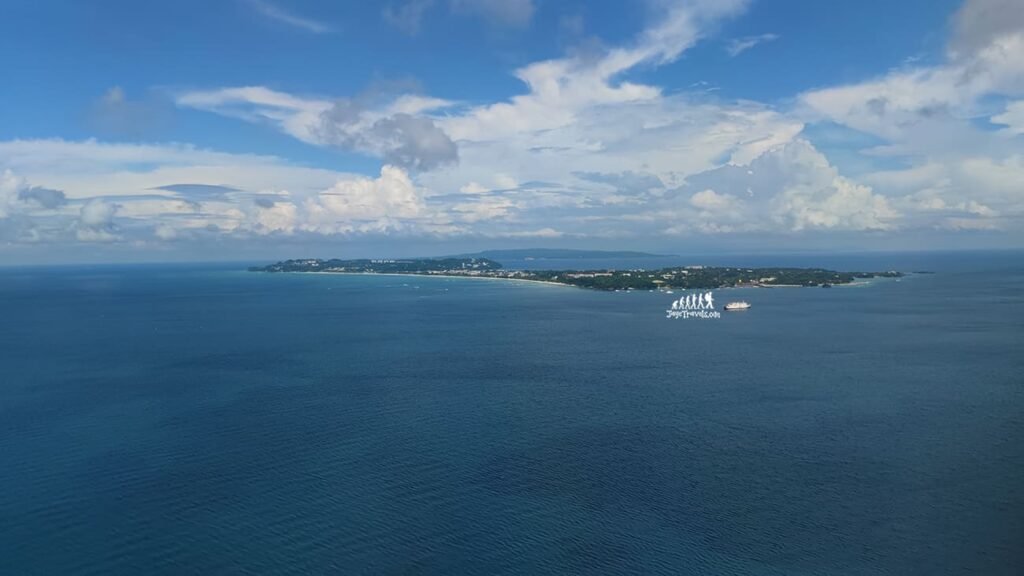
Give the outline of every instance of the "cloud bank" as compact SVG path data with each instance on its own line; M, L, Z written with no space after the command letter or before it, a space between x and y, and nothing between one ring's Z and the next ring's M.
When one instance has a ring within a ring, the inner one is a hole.
M1024 59L1024 23L1006 0L968 0L954 16L943 60L933 66L901 66L872 79L806 91L784 105L716 99L703 92L678 92L638 80L636 72L671 65L721 24L748 8L743 0L658 2L659 12L648 27L619 45L533 62L511 71L522 87L519 93L499 101L468 103L414 93L369 94L342 97L293 94L260 86L230 86L177 92L175 106L269 127L310 146L376 159L382 167L373 175L351 174L296 164L280 157L226 153L178 144L118 144L93 141L23 140L0 142L0 230L6 242L74 242L134 243L148 246L221 237L238 238L351 237L360 236L617 239L748 236L797 238L810 234L899 235L928 231L1001 233L1012 239L1024 234ZM853 152L886 168L845 174L815 142L808 127L834 126L873 143ZM451 10L488 11L512 24L533 17L531 2L465 5L453 1ZM393 24L414 30L433 2L391 4ZM735 56L775 36L734 39L728 50ZM111 102L123 102L123 93L111 92Z

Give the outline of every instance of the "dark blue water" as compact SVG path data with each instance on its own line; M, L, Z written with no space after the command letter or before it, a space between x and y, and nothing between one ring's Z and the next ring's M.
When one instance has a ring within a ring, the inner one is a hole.
M663 313L673 297L651 293L607 293L502 281L356 276L264 275L212 266L0 270L0 568L2 574L463 574L1021 574L1024 552L1024 258L1008 253L960 256L867 256L857 268L929 268L938 272L860 287L718 291L718 301L742 296L755 307L714 320L666 320Z

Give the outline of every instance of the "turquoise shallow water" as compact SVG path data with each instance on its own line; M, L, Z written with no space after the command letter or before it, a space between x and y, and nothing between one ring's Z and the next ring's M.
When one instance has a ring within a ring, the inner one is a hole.
M936 274L843 288L717 291L716 299L746 298L754 309L715 320L666 320L663 315L673 296L647 293L606 293L508 282L369 276L264 275L221 266L154 266L0 270L0 572L7 574L223 573L456 574L1019 574L1024 558L1024 257L1004 253L951 256L849 256L845 262L778 261L783 264L936 270Z

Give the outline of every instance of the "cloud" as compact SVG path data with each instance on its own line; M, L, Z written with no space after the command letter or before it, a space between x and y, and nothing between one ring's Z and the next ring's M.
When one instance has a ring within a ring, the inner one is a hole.
M169 241L177 239L179 236L179 232L174 228L166 224L158 224L154 229L153 233L156 238L162 241Z
M113 242L119 240L118 229L114 222L119 206L115 204L99 198L87 200L81 207L79 217L74 226L76 238L82 242Z
M458 161L458 150L454 141L431 119L402 112L377 117L353 101L344 100L336 103L334 107L321 115L319 128L317 132L322 141L332 146L369 153L383 158L385 162L415 170L429 170Z
M954 16L946 60L938 65L897 69L882 76L859 83L816 90L802 94L799 99L812 120L826 120L879 138L882 143L860 152L869 157L898 157L907 167L865 174L861 179L883 192L905 216L904 226L937 227L952 229L1020 229L1024 198L1019 185L1020 159L1024 157L1024 142L1015 137L1024 123L1019 98L1024 95L1024 61L1017 56L1024 51L1024 19L1014 3L997 0L967 0ZM986 118L992 124L1006 126L999 130L983 129L977 120ZM1007 100L1004 111L993 115L991 101Z
M1024 179L1024 154L1014 154L1002 159L996 159L970 156L941 162L930 162L916 167L870 173L863 176L863 180L877 188L887 190L894 202L905 211L910 226L961 229L968 227L965 223L969 220L980 221L969 227L1005 230L1019 229L1024 218L1024 192L1020 184Z
M11 242L38 242L54 238L60 226L60 213L67 203L66 195L60 190L32 185L23 177L6 168L0 172L0 239Z
M503 237L520 238L534 238L551 239L563 237L564 233L551 228L543 228L541 229L520 231L507 234Z
M653 189L663 188L664 184L655 174L628 170L617 173L585 172L575 172L574 175L582 180L609 185L618 191L629 193L646 193Z
M674 123L657 87L618 80L618 76L640 65L658 65L671 62L701 38L705 28L740 12L747 3L742 0L713 1L667 5L654 24L626 46L609 49L598 57L578 55L538 62L517 70L515 74L527 85L529 92L505 102L485 105L441 117L430 115L453 105L445 100L406 95L388 101L357 99L330 100L302 98L261 87L228 88L179 94L178 105L207 110L253 122L269 122L290 135L312 144L334 146L380 157L386 162L417 170L433 170L454 164L466 146L490 156L508 154L512 146L522 165L538 161L535 155L521 155L524 150L542 148L592 149L599 140L584 141L555 131L576 125L585 132L587 122L604 123L608 134L634 123L635 113L654 114L658 117L647 123L651 135L660 127L667 130ZM443 186L454 190L479 176ZM742 111L731 116L730 122L742 122ZM562 136L569 136L572 142L548 142ZM608 113L613 110L619 113L609 119ZM481 167L493 166L490 158ZM768 115L760 115L759 119L772 120ZM684 107L682 100L672 109Z
M371 229L382 230L401 227L427 214L422 194L405 171L397 167L385 165L377 179L364 178L340 180L331 187L302 201L302 209L307 216L304 230L325 233L340 233Z
M92 228L110 228L113 224L113 218L117 209L117 205L97 199L93 199L82 205L79 222L85 227Z
M419 32L422 21L426 13L434 4L434 0L407 0L404 2L388 4L383 10L382 15L386 22L408 35L415 35Z
M63 191L47 188L37 186L22 188L18 193L18 199L22 202L30 203L44 209L54 209L64 205L67 201Z
M966 0L952 19L953 33L949 43L949 52L954 59L970 57L986 49L1001 38L1019 34L1024 28L1024 13L1018 0Z
M749 229L799 232L817 229L840 230L884 230L894 228L900 216L885 197L876 193L869 187L843 177L827 158L806 141L797 141L769 150L745 165L728 165L692 176L686 181L691 188L702 189L688 199L690 204L703 211L702 219L706 222L733 225L742 220ZM714 219L724 215L724 222Z
M589 234L587 222L629 209L644 210L644 204L669 187L681 185L686 176L717 167L723 157L739 163L749 162L772 147L791 141L804 125L756 103L721 104L682 94L667 96L657 87L620 80L620 76L640 66L656 66L674 61L720 20L737 14L746 6L744 1L666 4L653 25L622 46L530 64L514 72L526 84L527 92L503 102L460 109L443 100L408 95L390 99L359 98L336 101L297 97L259 87L223 89L182 95L178 102L247 120L272 123L288 134L317 145L329 145L382 157L391 164L414 171L437 225L450 225L452 231L471 231L477 223L488 222L492 229L512 234L537 221L551 224L545 228ZM310 128L310 118L320 118L320 125ZM520 183L551 183L541 186Z
M239 206L236 213L237 221L228 227L232 233L252 233L258 235L291 235L298 234L341 235L398 232L413 232L423 234L454 231L458 229L445 212L428 206L425 197L425 191L415 185L407 172L396 166L384 165L378 178L358 177L342 178L326 189L304 193L297 193L281 190L274 199L260 198Z
M0 189L0 227L6 231L1 236L18 241L104 241L137 240L142 236L152 237L157 226L174 228L181 237L213 226L223 234L231 234L245 217L242 207L281 200L278 191L290 189L301 195L324 189L343 179L359 178L349 174L295 165L271 156L229 154L179 145L106 144L93 141L73 142L61 140L0 141L0 170L3 177ZM60 200L57 190L64 191L64 202ZM167 182L189 182L176 185Z
M296 165L277 157L253 154L232 154L180 144L150 144L106 143L93 140L71 141L55 139L0 141L0 170L8 169L37 185L64 191L70 201L99 196L134 196L173 183L205 184L209 186L225 186L239 190L256 191L277 188L320 189L347 174L339 172ZM165 191L168 198L184 196L183 192Z
M662 95L658 87L617 80L620 75L640 65L659 65L672 62L702 37L702 27L739 12L747 3L739 0L724 0L716 3L704 2L672 5L661 14L657 24L646 30L631 44L611 49L596 57L581 55L537 62L516 70L515 74L529 89L527 94L514 97L509 101L479 107L462 116L448 119L443 123L456 140L481 140L501 138L519 133L564 127L575 122L577 110L605 105L609 106L656 100Z
M50 187L30 186L27 179L6 168L0 175L0 227L6 231L3 236L35 241L40 234L29 235L26 231L48 229L52 241L108 242L189 238L200 232L207 233L212 225L221 235L315 234L320 235L366 233L400 230L430 233L454 229L459 213L447 205L428 206L426 197L430 192L415 184L408 173L400 167L384 165L378 178L293 166L275 157L235 155L180 146L106 145L93 142L39 141L0 142L0 158L17 165L43 183L62 182L70 184L70 197ZM189 184L163 184L177 178ZM204 185L203 180L219 182ZM19 234L12 231L16 222Z
M705 189L692 195L689 200L690 204L700 210L711 212L719 212L732 211L739 207L741 201L736 197L729 194L720 194L711 189Z
M777 40L779 35L772 33L767 33L759 35L743 37L730 40L726 47L726 51L731 57L735 57L748 50L760 44Z
M251 122L265 122L304 142L319 146L329 146L383 158L385 162L416 170L429 170L458 161L457 146L444 130L423 113L449 107L453 104L445 100L408 94L392 97L382 94L372 94L353 99L328 100L303 98L261 87L240 87L187 92L177 96L177 105L205 110Z
M268 123L296 138L305 142L318 145L322 144L315 133L321 115L332 107L332 102L328 100L303 98L258 86L246 86L203 91L201 90L184 92L177 95L175 101L178 106L202 110L255 123Z
M189 146L50 140L0 141L0 236L14 242L93 240L148 245L230 238L294 245L326 237L635 239L663 235L730 234L772 239L884 237L919 230L1020 232L1024 221L1024 142L1018 137L1024 90L1024 66L1014 54L1024 37L1015 27L960 14L944 61L935 65L905 65L864 81L806 91L791 106L725 99L686 79L689 91L667 91L638 73L671 63L747 5L742 0L656 2L651 25L617 46L592 45L512 70L523 88L506 98L470 104L422 95L413 87L379 89L343 98L292 94L257 85L185 91L174 96L177 105L268 126L302 142L380 159L380 172L369 176L313 168L268 155L232 154ZM820 142L822 130L807 130L808 124L840 130L846 137ZM879 166L900 166L884 170L864 169L880 159ZM851 171L850 156L866 159ZM392 17L407 4L394 3ZM115 91L111 101L127 100Z
M246 0L244 1L258 13L265 17L314 34L323 34L331 31L330 27L323 23L296 15L272 3L268 0Z
M1000 147L969 123L972 117L984 112L983 99L990 95L1015 96L1024 95L1024 60L1017 56L1024 51L1024 18L1019 16L1021 10L1007 10L1016 1L986 0L968 0L954 18L954 35L951 40L947 61L939 65L896 70L868 81L806 92L798 98L813 115L892 141L893 146L877 151L888 154L933 154L961 150L969 141L972 146Z
M220 198L232 192L240 192L239 189L227 186L206 184L186 183L179 183L154 187L153 190L157 190L168 191L178 193L185 197L194 198Z
M1004 125L1008 128L1004 129L1008 134L1017 135L1024 134L1024 100L1021 100L1008 103L1003 113L991 117L991 121L996 124Z
M21 193L27 186L23 179L17 176L10 169L6 169L0 175L0 219L9 217L15 209Z
M493 23L507 26L522 27L529 24L535 11L533 0L450 0L450 4L453 11L478 15Z
M110 136L136 138L154 134L169 123L170 115L165 103L153 98L142 100L131 100L120 86L115 86L108 89L93 105L89 114L89 124L97 131Z

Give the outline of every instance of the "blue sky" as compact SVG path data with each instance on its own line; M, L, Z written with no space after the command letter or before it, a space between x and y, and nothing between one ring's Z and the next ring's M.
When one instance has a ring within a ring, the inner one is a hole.
M0 262L239 258L370 253L402 254L530 245L693 251L995 247L1021 246L1024 210L1024 79L1024 11L1017 0L842 0L627 0L588 2L541 0L396 0L389 2L234 0L164 2L7 0L0 23L0 61L8 88L0 92Z

